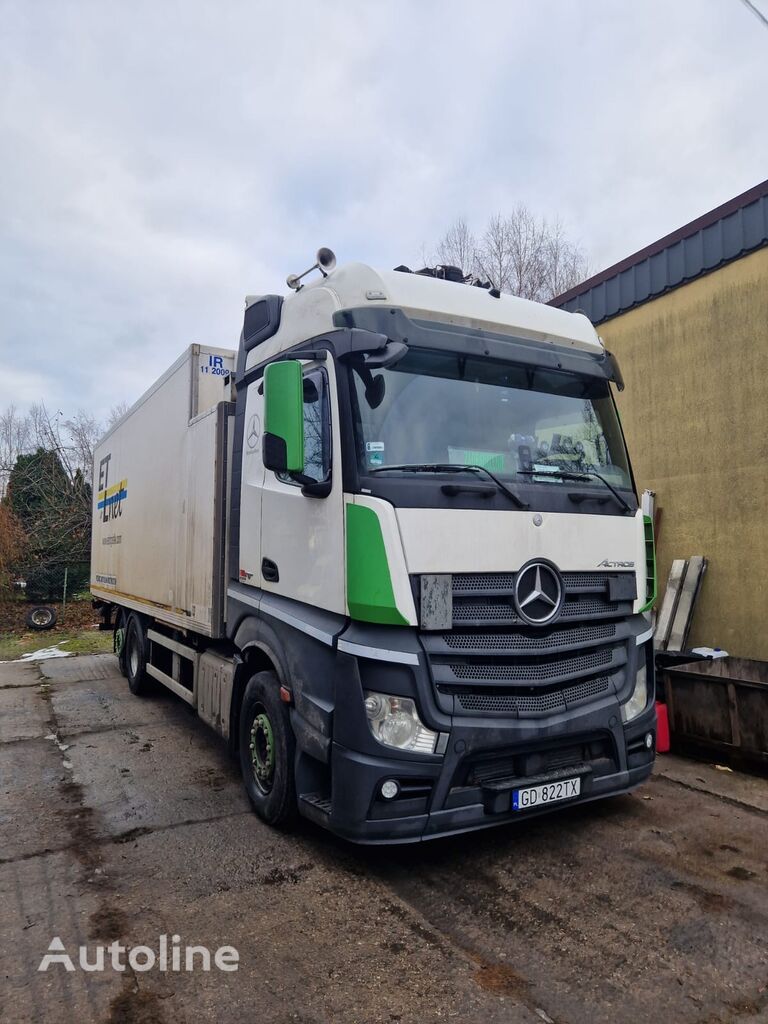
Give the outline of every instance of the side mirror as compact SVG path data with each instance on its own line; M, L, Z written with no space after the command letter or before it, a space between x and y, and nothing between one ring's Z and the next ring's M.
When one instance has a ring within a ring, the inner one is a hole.
M619 391L623 391L625 387L625 383L616 357L613 353L606 351L606 356L608 360L610 369L610 379L614 381Z
M304 468L303 389L302 366L298 360L286 360L269 364L265 370L264 381L265 429L262 445L264 467L279 473L302 472Z

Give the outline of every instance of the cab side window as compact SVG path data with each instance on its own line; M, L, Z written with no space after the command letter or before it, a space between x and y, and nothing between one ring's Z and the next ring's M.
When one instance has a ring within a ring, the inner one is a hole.
M304 475L317 482L325 480L329 476L331 465L331 441L329 388L327 374L323 369L306 372L303 382L304 458L305 456ZM288 474L278 474L279 479L287 483L295 483Z

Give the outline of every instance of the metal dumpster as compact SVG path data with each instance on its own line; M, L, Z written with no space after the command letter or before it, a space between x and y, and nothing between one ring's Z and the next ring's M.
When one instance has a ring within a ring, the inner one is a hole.
M695 748L712 753L728 754L737 759L768 767L768 663L740 658L729 657L667 666L662 672L673 749Z

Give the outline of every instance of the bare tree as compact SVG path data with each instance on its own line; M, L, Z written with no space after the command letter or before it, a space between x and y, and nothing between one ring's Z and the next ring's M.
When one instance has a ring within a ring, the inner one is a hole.
M487 278L493 286L503 291L511 291L511 260L512 248L507 219L498 214L491 217L481 238L477 253L477 261L482 277Z
M537 301L546 301L584 279L588 273L586 256L581 247L568 239L559 218L550 222L533 214L526 206L519 204L507 215L496 213L490 217L482 234L476 238L465 220L458 218L436 246L438 261L462 267L467 272L488 280L502 291Z
M518 205L507 219L507 236L510 249L510 258L511 270L508 290L514 294L529 299L538 300L543 298L547 254L548 234L546 222L537 218L524 205Z
M77 411L73 418L64 422L64 427L67 433L67 443L65 456L68 473L73 476L79 471L86 480L90 483L93 470L93 454L95 446L104 431L102 425L90 414L81 409Z
M544 292L547 298L552 298L563 293L586 279L590 272L586 255L580 247L568 239L559 219L556 219L547 231L547 236L544 265L545 269Z
M29 451L31 442L31 428L29 418L20 414L13 404L0 414L0 500L4 496L7 485L8 477L19 455Z
M130 407L127 401L121 401L112 407L108 415L105 429L108 430L115 426L118 421L127 413Z
M437 244L436 251L437 258L440 264L458 267L463 270L465 274L475 274L478 269L477 264L477 241L463 218L458 218L450 227L444 236Z

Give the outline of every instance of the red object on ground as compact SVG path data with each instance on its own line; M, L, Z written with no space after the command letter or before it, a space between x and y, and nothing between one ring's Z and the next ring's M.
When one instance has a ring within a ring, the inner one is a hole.
M665 753L670 751L670 738L667 708L666 704L659 701L656 702L657 720L657 732L656 745L657 753Z

